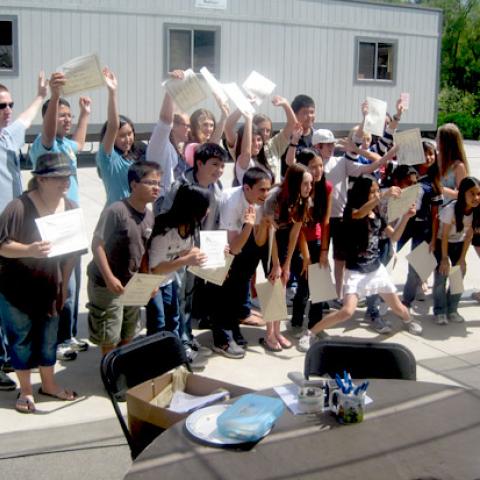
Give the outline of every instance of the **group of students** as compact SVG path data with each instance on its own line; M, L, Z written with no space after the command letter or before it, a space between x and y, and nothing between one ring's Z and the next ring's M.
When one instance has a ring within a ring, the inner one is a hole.
M459 295L450 294L445 285L451 265L459 265L465 275L467 250L472 242L480 255L480 183L470 175L460 132L452 123L439 128L436 143L424 141L425 163L417 166L395 166L393 136L404 110L399 100L395 115L386 119L384 135L376 140L363 130L369 104L362 104L362 122L354 128L347 139L337 140L329 129L314 129L315 103L308 95L297 95L291 103L277 95L271 103L285 111L286 126L273 136L271 119L262 114L252 115L233 112L219 100L220 120L204 108L189 115L177 110L173 98L166 92L148 147L136 141L133 121L117 112L118 83L113 71L103 69L109 98L107 120L101 131L96 163L108 198L94 232L92 243L93 259L87 267L89 340L101 348L102 354L131 341L138 331L140 308L123 305L120 298L128 281L137 272L163 275L161 284L147 305L147 335L167 329L180 337L192 364L201 366L211 351L198 343L192 332L192 318L199 318L212 329L214 351L229 358L243 359L247 344L239 325L253 314L254 279L260 262L269 281L296 287L289 336L282 332L280 322L268 322L260 345L272 353L291 348L296 338L299 351L306 351L320 332L352 317L361 298L366 297L367 314L376 332L388 333L393 329L382 313L382 301L398 315L409 333L420 336L423 326L409 314L413 301L424 294L424 284L410 266L401 301L385 267L394 249L412 239L412 249L426 240L438 260L433 289L435 323L464 322L458 311ZM84 145L91 105L89 97L79 98L80 116L73 136L71 106L60 95L66 78L59 72L50 76L50 99L42 105L43 129L31 147L33 181L22 194L17 153L26 131L47 94L46 80L40 75L38 95L28 110L11 122L13 103L7 88L0 86L1 183L10 185L0 218L0 316L4 342L21 387L15 408L24 414L36 411L29 372L38 365L42 382L39 393L70 402L78 397L75 391L56 385L53 368L57 358L70 359L89 345L76 339L81 252L48 258L51 245L40 238L34 219L78 207L77 154ZM200 247L200 230L227 230L228 245L224 249L234 257L227 276L221 287L197 278L184 267L205 265L206 256ZM330 238L332 242L338 309L323 317L324 304L310 304L306 326L304 319L309 298L307 273L309 265L318 263L318 268L329 268ZM402 218L390 225L386 217L387 198L400 196L402 189L420 181L422 194ZM234 185L223 185L221 179L227 160L234 160ZM15 388L13 380L1 377L3 390ZM172 78L183 79L182 70L171 73ZM243 116L243 125L235 129Z

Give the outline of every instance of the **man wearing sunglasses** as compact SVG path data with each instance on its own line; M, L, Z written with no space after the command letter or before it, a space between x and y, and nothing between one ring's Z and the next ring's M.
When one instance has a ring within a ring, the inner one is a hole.
M43 72L38 76L37 94L30 106L13 121L13 112L14 104L11 94L6 86L0 84L0 214L7 204L22 193L19 152L25 141L25 132L30 126L47 94L47 86ZM17 385L5 374L4 367L7 358L1 327L1 317L0 319L0 391L14 390Z

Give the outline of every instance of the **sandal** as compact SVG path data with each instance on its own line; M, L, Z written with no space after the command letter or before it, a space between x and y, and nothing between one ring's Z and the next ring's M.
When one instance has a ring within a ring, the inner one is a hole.
M20 413L29 414L34 413L36 410L35 404L32 395L23 395L20 393L18 393L17 398L15 405L15 409Z
M265 338L259 338L259 343L266 351L273 352L277 353L282 351L282 349L281 345L277 342L276 344L272 344Z
M55 393L50 393L46 392L40 387L38 391L38 393L44 396L52 397L53 398L57 400L64 401L73 401L77 399L78 398L78 394L74 391L70 390L64 388Z
M287 349L292 348L293 344L287 338L280 334L280 335L276 337L278 342L283 349Z

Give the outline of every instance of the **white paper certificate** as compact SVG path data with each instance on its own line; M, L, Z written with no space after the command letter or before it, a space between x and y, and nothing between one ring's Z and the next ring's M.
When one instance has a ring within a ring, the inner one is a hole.
M243 89L250 95L255 99L255 103L258 107L269 95L271 95L276 86L272 81L255 71L252 71L248 77L242 85Z
M133 277L129 281L125 287L124 292L119 298L120 302L125 306L145 306L150 300L153 291L159 287L161 283L165 280L167 276L141 273L135 273Z
M450 270L449 277L449 285L450 293L454 295L463 293L464 289L463 279L463 275L460 266L452 266Z
M382 100L370 97L367 97L368 109L368 113L365 119L364 131L378 136L382 136L384 131L386 113L387 111L387 103Z
M210 231L202 230L200 233L200 250L207 255L207 262L201 267L206 268L210 268L225 267L225 253L224 255L225 248L228 243L226 230Z
M240 89L236 83L230 83L226 84L221 84L225 92L230 99L240 111L243 114L254 114L255 110L247 98Z
M399 147L396 155L397 157L398 164L416 165L425 163L425 159L422 144L420 129L413 129L397 133L394 133L394 141Z
M228 102L228 97L224 91L222 86L219 82L208 69L207 67L201 67L200 72L203 76L207 84L211 90L214 96L218 97L222 103Z
M288 315L285 290L280 279L276 279L273 285L269 281L256 284L257 295L259 300L263 319L267 322L279 321L287 319Z
M331 300L337 298L335 286L332 280L329 268L321 268L319 264L317 263L308 266L308 280L310 295L310 299L312 303L316 303Z
M403 189L402 189L400 197L396 198L390 197L388 200L387 208L387 212L388 222L392 222L401 217L408 211L414 203L416 206L417 199L420 193L422 188L420 183L419 183Z
M188 271L202 279L209 282L219 286L223 285L226 278L232 262L234 258L234 256L228 253L226 253L224 263L226 264L222 267L212 268L208 268L193 266L188 267Z
M47 257L53 257L65 254L87 249L89 244L86 232L85 222L82 209L78 208L59 213L37 218L35 221L42 240L51 242L51 250Z
M426 282L430 276L437 266L437 262L434 254L430 252L428 244L426 242L422 242L422 243L409 253L406 257L409 263L416 272L422 281L422 282Z
M196 105L207 98L207 96L199 80L195 74L190 68L184 72L184 78L183 80L172 78L165 81L163 85L171 96L177 105L182 111L186 112L191 109Z
M91 54L83 56L77 57L67 62L57 69L57 70L65 74L66 82L62 89L64 95L68 95L104 86L105 81L97 54Z

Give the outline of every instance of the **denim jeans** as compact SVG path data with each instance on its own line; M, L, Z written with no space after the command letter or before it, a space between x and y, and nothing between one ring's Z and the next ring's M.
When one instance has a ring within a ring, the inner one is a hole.
M308 279L305 275L301 275L301 271L303 266L303 259L297 250L292 259L291 271L294 272L298 281L296 293L293 299L292 317L291 322L292 326L301 327L304 321L304 315L310 294L308 284ZM322 301L314 304L310 303L308 318L308 328L313 327L316 323L322 319L323 315ZM313 240L308 242L308 247L312 264L319 262L320 250L320 240Z
M10 304L4 296L0 293L0 317L2 318L4 330L8 340L12 365L15 370L28 370L35 367L42 366L53 366L56 362L56 353L58 322L58 316L46 317L42 318L32 319L26 314Z
M169 331L180 337L179 303L178 300L178 285L176 281L172 282L161 287L155 296L151 299L146 308L147 320L146 319L147 336L161 331Z
M79 305L80 284L81 274L81 260L79 258L73 270L69 280L68 291L66 300L59 317L59 325L57 339L59 344L64 342L77 335L77 328Z
M446 289L447 276L443 275L439 272L439 268L441 260L441 241L437 239L435 251L435 255L438 265L434 273L433 298L433 311L434 315L446 314L447 315L457 312L458 306L462 294L451 294L449 289ZM463 246L463 242L456 242L452 243L448 242L448 256L452 266L456 264L461 255Z
M190 343L193 339L192 325L191 321L192 313L192 299L194 290L195 276L185 269L176 272L176 279L178 287L179 320L179 334L180 338L184 344Z
M0 369L9 359L7 352L6 338L2 329L2 321L0 316Z

